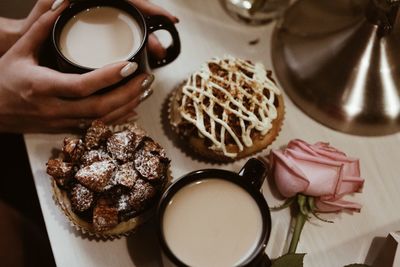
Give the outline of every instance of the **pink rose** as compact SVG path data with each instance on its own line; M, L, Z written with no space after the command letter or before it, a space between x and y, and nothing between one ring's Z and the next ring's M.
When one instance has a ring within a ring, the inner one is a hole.
M364 181L360 176L359 159L347 157L346 154L332 147L327 143L319 142L313 145L307 143L298 139L289 142L286 148L282 150L272 150L270 156L270 166L275 178L276 185L281 194L288 198L292 197L299 193L310 196L314 196L317 209L321 212L334 212L346 209L354 211L360 211L361 205L341 199L344 195L359 192L363 185Z

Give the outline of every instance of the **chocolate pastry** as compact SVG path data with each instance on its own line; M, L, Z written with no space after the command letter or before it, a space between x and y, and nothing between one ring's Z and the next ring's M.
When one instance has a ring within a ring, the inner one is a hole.
M128 199L128 203L132 208L134 211L138 212L142 211L155 195L156 193L156 189L150 183L143 180L137 180L134 186L134 190L131 191Z
M129 162L122 165L120 165L113 178L113 184L118 184L129 188L133 188L133 185L134 187L136 181L140 178L140 174L139 173L135 168L133 162Z
M70 199L73 210L79 212L83 212L91 208L94 202L94 193L89 190L89 189L78 183L72 187Z
M50 159L47 164L47 173L53 177L59 186L64 187L70 182L73 177L74 173L74 171L73 164L68 162L63 162L63 160L61 159Z
M102 198L100 198L97 202L93 212L93 223L95 231L100 232L102 232L111 229L117 225L118 223L118 211L116 207L110 200Z
M136 170L144 177L148 179L149 180L155 180L162 177L163 169L163 163L160 156L156 156L151 152L153 151L148 151L144 149L142 149L135 153L135 158L134 162Z
M82 140L80 139L72 138L68 138L68 137L64 139L64 145L62 149L63 152L66 158L70 160L72 162L78 162L82 156L85 150L85 147Z
M91 149L99 147L109 137L110 137L112 133L110 129L103 122L99 120L95 120L94 122L93 120L91 127L89 127L85 136L85 141L86 149L91 150Z
M63 158L49 160L47 164L47 173L53 177L56 183L53 187L56 199L67 216L79 230L104 237L112 237L129 232L142 223L150 216L158 200L169 181L169 161L163 148L152 139L141 129L134 124L125 125L121 128L116 127L112 130L99 121L94 121L83 139L65 138L63 149Z
M111 156L104 150L100 149L96 150L86 150L81 159L81 166L86 166L90 165L95 162L101 161L112 160Z
M78 171L75 175L75 179L79 181L83 185L95 192L99 192L104 191L104 189L109 182L113 174L116 167L112 160L101 161L95 162L78 170Z
M126 162L133 159L133 154L137 146L136 142L135 141L135 134L132 132L128 130L125 131L113 134L107 141L107 150L111 155L113 158L118 160L122 162Z

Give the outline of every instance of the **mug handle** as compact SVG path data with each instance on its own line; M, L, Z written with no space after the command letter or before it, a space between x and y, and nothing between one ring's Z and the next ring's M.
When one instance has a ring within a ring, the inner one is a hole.
M255 158L250 158L245 164L239 172L239 175L250 181L250 182L256 189L260 190L263 183L264 182L267 169L264 163L261 161Z
M179 35L177 30L173 23L167 18L159 15L151 16L146 18L148 27L149 34L150 34L158 30L164 30L168 31L172 38L172 43L166 50L166 56L164 59L158 60L153 57L149 56L149 63L151 68L157 68L168 64L177 58L180 53L181 48Z
M265 179L267 169L264 163L261 161L255 158L250 158L245 164L239 172L239 175L246 179L250 181L250 182L256 189L260 190L263 183ZM272 266L272 263L267 254L264 252L261 257L260 261L255 265L258 267L268 267Z

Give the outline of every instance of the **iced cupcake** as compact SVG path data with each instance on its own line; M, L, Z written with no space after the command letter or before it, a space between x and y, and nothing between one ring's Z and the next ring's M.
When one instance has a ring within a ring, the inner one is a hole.
M170 123L175 132L186 142L190 144L195 152L209 159L219 161L230 161L249 156L264 149L274 141L280 130L284 116L284 103L281 91L272 77L272 72L266 70L262 64L254 64L248 61L228 56L224 58L214 58L204 64L199 71L195 72L178 88L173 92L170 100L169 113Z

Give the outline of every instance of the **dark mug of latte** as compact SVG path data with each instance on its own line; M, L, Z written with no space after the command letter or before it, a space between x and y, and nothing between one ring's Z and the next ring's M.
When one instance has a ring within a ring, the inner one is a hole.
M156 68L172 62L180 53L180 42L179 35L173 23L163 16L145 16L132 4L128 1L122 0L87 0L74 2L63 12L54 24L52 35L52 44L56 53L57 67L61 72L84 73L118 61L125 60L138 63L139 72L149 72L150 68ZM166 30L172 36L172 43L167 49L166 57L158 61L147 54L146 47L149 34L158 30Z
M195 171L185 175L173 183L165 192L160 200L157 212L157 230L162 252L164 266L249 266L266 267L271 266L271 262L265 253L265 249L268 242L271 230L271 219L268 204L260 191L265 175L266 169L263 163L256 159L250 159L239 173L217 169L207 169Z

